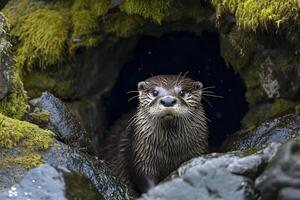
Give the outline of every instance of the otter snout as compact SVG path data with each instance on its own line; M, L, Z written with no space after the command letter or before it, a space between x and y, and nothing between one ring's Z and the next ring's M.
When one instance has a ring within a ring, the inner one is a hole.
M160 104L164 106L165 107L170 107L174 106L177 102L178 101L174 98L170 96L165 96L167 97L163 97L160 101Z

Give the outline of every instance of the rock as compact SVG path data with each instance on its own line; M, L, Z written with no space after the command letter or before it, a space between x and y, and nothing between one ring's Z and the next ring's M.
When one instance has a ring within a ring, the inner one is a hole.
M300 63L299 56L292 51L287 50L283 48L273 49L266 49L259 54L256 55L256 59L254 59L254 65L259 65L260 67L258 72L259 74L261 86L268 98L277 98L282 97L286 99L299 99L300 95L300 85L299 81L300 75L300 68L299 70Z
M118 200L131 199L132 197L132 192L128 189L126 185L124 184L111 174L111 172L103 161L99 160L95 157L89 156L60 142L55 140L54 144L48 149L40 153L42 158L42 162L56 168L64 168L70 171L75 172L81 176L86 177L87 180L93 184L93 186L104 199L114 199ZM0 166L0 171L1 179L0 190L6 189L10 187L14 184L20 182L22 178L27 172L29 170L28 166L23 165L17 162L16 164L12 164L8 166ZM18 147L13 148L1 150L0 155L14 155L14 152L19 151Z
M186 162L180 167L175 171L173 172L169 178L174 178L183 176L188 173L195 170L214 170L221 169L237 175L245 176L253 179L257 177L263 171L267 164L278 150L280 145L275 143L271 143L268 147L260 151L254 150L249 156L249 152L231 152L223 154L221 153L214 153L198 157Z
M173 179L173 180L162 183L148 191L145 195L144 193L140 199L141 200L152 200L156 199L163 200L170 200L168 199L176 200L187 199L185 200L204 199L231 199L239 200L250 199L254 199L255 192L254 194L253 182L248 178L231 174L231 173L221 170L193 170L182 177Z
M273 199L295 199L296 195L300 193L300 146L296 141L291 141L282 146L282 147L276 156L272 159L267 168L260 177L256 180L255 185L260 192L262 199L270 200ZM296 199L300 198L298 195Z
M8 29L5 17L0 13L0 100L7 96L12 90L12 82L13 66L15 62L13 58L12 51L12 46L10 42L9 41Z
M252 180L258 177L263 171L267 165L277 152L281 145L276 143L271 143L265 148L259 151L255 150L252 152L240 152L218 153L213 153L201 156L184 163L175 171L161 183L150 190L140 198L143 199L212 199L255 199L256 197Z
M102 195L106 199L115 199L117 200L130 199L132 195L131 191L125 185L112 175L110 170L102 160L98 160L86 155L63 144L57 141L55 145L46 152L43 156L44 161L54 167L60 167L62 166L72 171L77 172L88 178L92 182L96 188Z
M284 116L269 120L263 123L253 130L243 132L239 132L230 136L225 142L222 148L223 151L242 151L251 148L260 148L272 142L283 143L292 138L300 137L300 130L299 132L300 122L300 116L295 114L289 114Z
M76 118L71 112L64 104L64 103L50 93L45 91L40 98L35 101L30 102L41 109L49 112L49 121L51 130L57 134L58 139L70 145L79 147L85 138L83 137L87 135L85 130Z
M92 183L85 177L77 173L68 170L63 168L57 169L49 165L45 164L37 168L30 170L19 183L4 191L0 193L0 199L4 200L8 200L43 199L53 200L82 199L90 200L99 199L105 199L98 192L94 187Z
M290 188L284 188L281 190L280 191L277 199L280 200L299 200L300 194L300 189Z
M106 130L106 117L103 104L98 98L94 99L95 98L87 98L77 101L70 102L66 102L67 107L71 109L69 110L73 113L83 126L87 133L86 137L90 139L91 143L87 146L90 151L99 156L101 155L102 145L103 143L104 133Z
M201 156L193 159L185 163L177 170L171 175L174 177L178 176L182 176L194 170L214 170L221 169L238 175L242 175L252 177L256 177L263 169L266 163L262 156L256 155L252 155L244 157L237 156L232 153L225 154L210 154L206 156Z

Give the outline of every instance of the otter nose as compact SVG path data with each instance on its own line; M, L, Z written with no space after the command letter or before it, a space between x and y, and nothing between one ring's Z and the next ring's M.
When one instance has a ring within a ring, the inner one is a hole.
M169 96L162 98L160 101L161 104L166 107L170 107L175 105L177 101L176 99Z

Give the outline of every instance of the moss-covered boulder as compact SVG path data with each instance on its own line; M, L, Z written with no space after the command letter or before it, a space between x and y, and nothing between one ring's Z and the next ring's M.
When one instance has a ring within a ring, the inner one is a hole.
M106 199L129 199L132 194L128 188L116 178L112 174L104 162L99 160L95 157L89 156L56 140L53 132L39 128L38 126L30 123L6 117L0 113L0 155L1 159L0 168L0 190L11 187L15 183L20 181L24 174L30 169L38 166L44 163L47 163L55 167L63 167L76 172L87 178L102 195Z
M37 126L30 123L21 121L7 117L1 114L0 115L0 153L1 157L0 170L0 188L6 187L12 184L17 180L29 169L37 166L43 163L42 154L53 144L54 138L54 134L50 131L45 130L41 129Z
M19 118L23 116L27 108L27 97L23 87L23 83L20 77L21 72L19 67L15 65L15 61L12 52L12 46L10 42L9 26L5 17L0 12L0 113L4 114L8 116Z
M298 54L300 44L299 39L299 31L296 30L299 25L299 12L300 8L298 3L294 1L284 1L280 0L276 1L254 1L250 0L236 1L212 0L212 5L215 7L217 16L217 23L220 32L221 54L227 63L231 65L241 76L245 83L247 89L246 98L250 105L250 110L242 124L246 127L251 127L284 111L299 101L300 97L299 88L299 70L300 62ZM282 106L279 110L270 105L275 103L277 107ZM290 10L287 15L285 10ZM283 104L278 102L286 102ZM289 101L289 106L286 105Z
M10 91L11 93L12 85L12 69L14 62L12 54L12 46L9 41L8 34L7 35L8 28L6 22L6 20L2 14L0 12L0 100L4 98Z

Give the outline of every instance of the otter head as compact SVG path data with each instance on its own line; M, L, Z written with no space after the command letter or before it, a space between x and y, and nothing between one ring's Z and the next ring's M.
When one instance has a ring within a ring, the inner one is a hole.
M183 117L189 115L194 115L201 107L201 90L203 86L201 82L192 80L190 78L178 75L160 75L149 78L144 81L138 83L139 99L139 109L152 118L156 118L162 120L171 120L175 118Z

